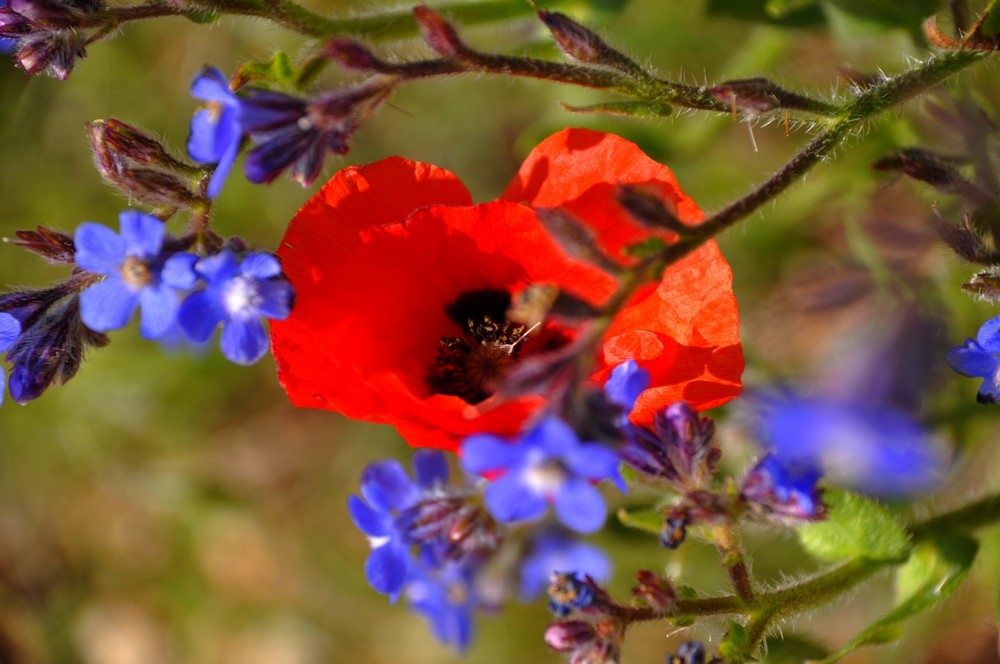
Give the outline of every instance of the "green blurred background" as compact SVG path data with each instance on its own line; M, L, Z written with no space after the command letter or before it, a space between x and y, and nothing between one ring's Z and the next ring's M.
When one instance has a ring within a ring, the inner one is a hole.
M347 519L345 504L365 463L388 456L407 458L410 452L392 430L288 405L269 358L249 369L227 364L214 349L203 357L164 352L129 329L112 334L113 345L91 355L77 378L24 408L8 401L0 411L0 662L311 664L321 662L429 664L462 660L481 664L560 661L540 640L548 618L542 602L479 618L476 638L464 659L432 641L423 619L368 589L362 574L369 545ZM961 295L957 288L972 272L935 242L926 222L937 199L944 215L957 209L946 197L869 170L870 163L896 148L917 143L948 153L958 149L918 101L852 140L829 162L720 241L734 268L744 322L748 385L812 375L879 316L886 303L874 297L820 310L803 305L815 291L876 268L919 283L947 320L947 340L957 344L996 312ZM182 151L194 102L186 91L196 69L208 62L230 73L247 59L266 60L277 47L295 56L303 41L261 20L225 18L207 27L176 18L128 26L114 40L94 45L66 83L0 67L0 235L40 225L69 230L85 219L113 225L128 201L101 181L92 165L83 125L93 119L114 117L140 126ZM761 181L808 140L805 128L755 127L756 152L743 122L688 113L654 122L568 114L557 105L600 102L601 94L535 82L467 76L406 86L358 132L352 153L326 170L396 154L439 164L461 175L479 201L497 196L533 143L566 125L589 126L625 135L672 168L685 190L707 210L716 209ZM625 51L669 77L697 84L763 74L790 88L820 95L848 93L838 68L893 72L929 52L915 32L920 12L936 3L817 2L782 23L763 21L763 2L633 0L621 11L595 8L581 0L578 15ZM983 532L984 547L971 582L941 609L911 622L900 644L856 654L850 662L996 662L999 539L995 530ZM960 450L955 475L939 493L899 511L923 516L999 486L996 411L974 405L975 381L946 375L933 389L926 414ZM283 179L268 187L252 186L234 173L217 202L215 228L265 248L276 247L287 221L312 192ZM705 593L727 592L713 549L697 541L667 553L650 538L612 526L598 538L617 562L612 589L626 594L632 572L643 567L678 575ZM785 626L783 632L836 646L889 607L891 587L885 578L844 604ZM684 639L721 639L724 623L710 621L684 631L664 623L635 630L625 651L628 664L657 664ZM749 530L756 578L771 583L811 569L790 534ZM474 45L560 58L535 20L464 30ZM0 246L0 285L50 285L66 276L11 245ZM994 116L1000 91L995 64L963 74L962 85ZM736 424L721 427L730 470L738 472L755 451ZM329 0L308 5L333 16L378 10L377 3ZM383 47L403 55L426 53L414 42ZM332 70L321 84L348 80ZM940 353L924 359L944 367Z

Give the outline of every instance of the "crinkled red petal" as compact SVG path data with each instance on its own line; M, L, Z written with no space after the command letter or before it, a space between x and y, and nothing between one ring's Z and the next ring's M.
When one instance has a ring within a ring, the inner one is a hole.
M418 208L434 204L469 205L473 201L466 188L456 176L436 166L393 157L366 166L345 168L337 173L292 219L278 250L283 269L295 289L296 299L292 315L287 320L271 322L272 348L278 367L279 379L293 403L299 406L338 409L325 395L330 385L352 372L350 351L328 342L343 337L345 322L329 316L328 306L338 289L331 273L363 242L367 230L399 222ZM376 402L376 395L358 394L356 411L365 411L364 402Z
M708 243L666 271L658 288L640 294L618 315L606 336L597 379L603 381L614 366L630 357L651 373L651 388L641 396L632 419L648 424L654 412L678 400L687 400L700 410L719 405L739 395L744 364L739 337L739 320L730 267L713 241ZM564 208L595 231L602 247L612 256L624 260L621 248L649 237L649 230L631 219L615 201L612 193L618 184L641 184L672 204L680 221L694 225L704 217L692 200L682 192L669 169L648 157L634 144L617 136L583 129L566 129L546 139L533 150L502 197L537 207Z

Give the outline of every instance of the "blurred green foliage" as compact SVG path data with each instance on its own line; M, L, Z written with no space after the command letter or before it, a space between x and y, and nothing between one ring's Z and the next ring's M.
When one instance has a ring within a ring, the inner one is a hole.
M249 369L227 364L214 349L203 356L161 350L127 329L88 360L75 380L25 407L7 403L0 411L0 662L309 664L323 662L431 664L461 659L433 642L421 618L389 604L365 585L362 572L368 545L347 519L345 504L365 463L390 455L406 459L409 451L391 430L289 406L268 359ZM877 296L818 310L807 305L857 273L860 260L845 228L858 228L893 275L913 280L912 297L947 320L948 338L956 344L996 312L961 295L957 287L972 271L940 249L927 225L935 201L947 217L956 207L933 191L872 173L867 165L894 149L918 143L948 153L960 148L918 102L867 130L780 199L720 241L734 268L744 323L749 386L777 378L806 377L884 310ZM94 45L65 84L0 66L0 235L40 225L69 230L85 219L112 225L128 201L101 182L92 165L82 126L89 120L115 117L140 126L182 150L194 104L186 92L191 77L206 62L231 73L246 60L267 61L275 49L299 54L299 39L262 21L223 17L210 26L175 18L127 26L117 39ZM806 142L809 127L749 126L728 118L686 114L644 121L566 113L557 102L581 106L606 101L596 92L469 76L408 86L358 132L353 152L328 170L397 154L438 164L460 174L479 201L497 196L532 144L565 125L584 125L624 135L672 168L685 190L707 210L719 208L764 179ZM822 95L848 93L841 69L895 72L926 52L914 29L939 2L786 2L632 0L623 9L586 14L609 41L666 76L695 84L764 75L791 89ZM974 585L924 623L909 624L894 651L858 651L849 661L997 661L943 657L942 653L987 653L997 634L986 627L1000 577L997 532L985 533ZM996 412L974 406L975 382L948 376L940 355L925 358L943 369L926 412L961 449L953 482L932 499L894 511L923 514L998 484L1000 463L984 441L997 438ZM712 548L693 540L674 553L658 548L653 538L614 526L599 538L616 560L615 592L627 593L631 571L644 567L668 573L707 593L727 587ZM311 193L286 180L261 188L233 177L219 199L214 223L221 234L238 234L259 247L276 247L286 222ZM546 615L541 603L482 618L468 661L483 664L560 661L541 644ZM850 602L787 629L774 650L815 653L814 640L834 649L891 607L891 592L879 581ZM793 539L761 530L746 533L757 579L770 584L814 569ZM628 664L656 664L683 639L721 639L725 624L713 621L678 633L669 625L651 625L634 631L625 650ZM469 41L486 47L560 58L538 23L527 20L468 30ZM8 287L51 284L66 275L11 246L0 247L0 282ZM995 117L1000 94L994 72L982 67L962 77L967 94ZM736 473L755 451L737 426L721 428L727 467ZM339 15L378 9L370 0L309 2L315 11ZM385 46L402 57L426 52L413 41ZM317 84L334 85L351 79L331 70ZM626 508L648 505L641 494L620 500ZM951 90L929 96L946 107Z

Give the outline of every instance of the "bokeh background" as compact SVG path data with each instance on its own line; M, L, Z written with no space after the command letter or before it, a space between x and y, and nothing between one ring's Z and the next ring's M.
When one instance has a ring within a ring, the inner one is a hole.
M114 334L111 347L92 353L76 379L24 407L8 402L0 410L0 662L311 664L425 664L459 661L481 664L560 661L540 640L548 618L542 601L480 617L472 647L463 657L433 642L422 618L370 591L362 575L368 544L348 521L345 504L365 463L388 456L407 459L410 452L392 430L288 405L269 357L250 369L228 364L214 348L202 356L161 350L131 328ZM871 336L893 328L900 336L865 359L876 373L900 359L916 368L912 383L926 393L922 416L956 448L956 467L945 486L929 498L893 506L906 516L924 516L999 486L998 410L975 405L976 381L948 374L942 349L961 342L997 311L958 292L973 270L948 253L927 224L934 205L956 222L959 208L949 197L869 168L871 163L896 148L918 144L953 155L965 148L931 107L953 108L957 98L997 116L997 65L984 64L962 75L960 88L938 90L869 128L777 201L720 240L733 265L744 323L748 385L836 380L835 367L864 350ZM69 230L85 219L112 225L129 202L101 181L91 162L83 123L113 117L138 125L182 151L195 102L187 93L193 73L208 62L229 73L246 60L267 60L275 48L296 56L304 41L261 20L225 18L209 26L173 18L126 26L115 39L94 45L66 83L0 66L0 236L40 225ZM755 126L752 142L745 122L691 114L646 121L569 114L558 105L600 102L601 94L531 81L465 76L406 86L358 132L352 154L328 164L328 170L398 154L439 164L461 175L479 201L496 197L532 145L563 126L587 126L625 135L672 168L685 190L710 211L746 193L806 142L809 127ZM937 2L815 2L783 21L768 20L761 2L632 0L624 3L580 1L575 14L662 75L696 84L763 75L793 89L820 95L847 94L846 70L891 73L929 52L918 31L920 17L938 10ZM999 533L983 530L983 549L970 580L945 606L910 622L899 644L856 654L849 662L996 662ZM695 540L667 553L651 538L611 524L597 540L616 560L611 589L625 594L635 569L666 571L704 592L727 592L713 549ZM264 248L276 248L286 223L312 192L284 179L262 188L232 176L216 205L215 228ZM836 646L889 607L892 585L881 578L848 601L783 627L783 636ZM756 577L769 584L813 569L789 532L747 531ZM624 660L630 664L657 664L684 639L721 639L724 623L711 621L683 631L668 624L646 625L631 635ZM537 21L530 19L463 31L470 42L489 48L560 58ZM0 286L47 285L66 275L11 245L0 246ZM728 470L738 474L755 453L734 406L721 428ZM383 5L371 0L312 0L308 6L335 16L376 11ZM419 43L403 41L382 46L399 56L427 54ZM351 79L331 70L319 83L331 86ZM636 506L654 497L639 493L626 500ZM984 123L982 141L997 140Z

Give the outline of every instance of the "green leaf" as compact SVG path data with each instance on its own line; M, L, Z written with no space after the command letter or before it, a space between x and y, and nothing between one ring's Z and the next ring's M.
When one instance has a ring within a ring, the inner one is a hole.
M767 640L767 664L800 664L805 661L815 660L827 656L828 650L819 644L803 636L792 634L786 634L781 638L776 637Z
M816 27L825 25L826 18L821 8L813 0L708 0L707 15L728 17L745 21L791 27Z
M617 516L620 522L627 527L651 533L659 536L663 528L664 520L663 513L659 510L650 509L644 510L628 511L623 508L617 512Z
M911 548L909 540L903 527L885 508L870 500L842 490L827 490L824 494L824 501L829 507L827 519L802 526L798 532L803 547L814 556L826 560L839 560L851 558L860 558L880 562L898 563L907 560Z
M978 551L978 541L964 534L951 534L915 549L909 561L899 571L897 578L897 605L893 610L861 631L839 650L816 664L832 664L839 661L859 647L887 643L897 639L902 631L902 625L905 620L939 604L955 590L967 576Z
M237 72L235 79L240 82L240 86L252 81L268 82L278 87L291 88L295 87L296 75L296 68L287 54L278 50L269 62L249 62L242 65Z
M980 28L981 34L987 37L994 37L1000 34L1000 4L995 0L993 0L985 11L986 16Z
M723 659L742 658L746 650L748 643L748 635L746 629L741 625L734 621L729 621L728 628L725 638L719 643L718 653Z
M918 40L922 39L922 25L925 19L934 14L938 8L939 0L910 0L903 2L896 0L824 0L824 7L832 27L846 36L869 35L876 35L890 28L900 28L906 30Z

